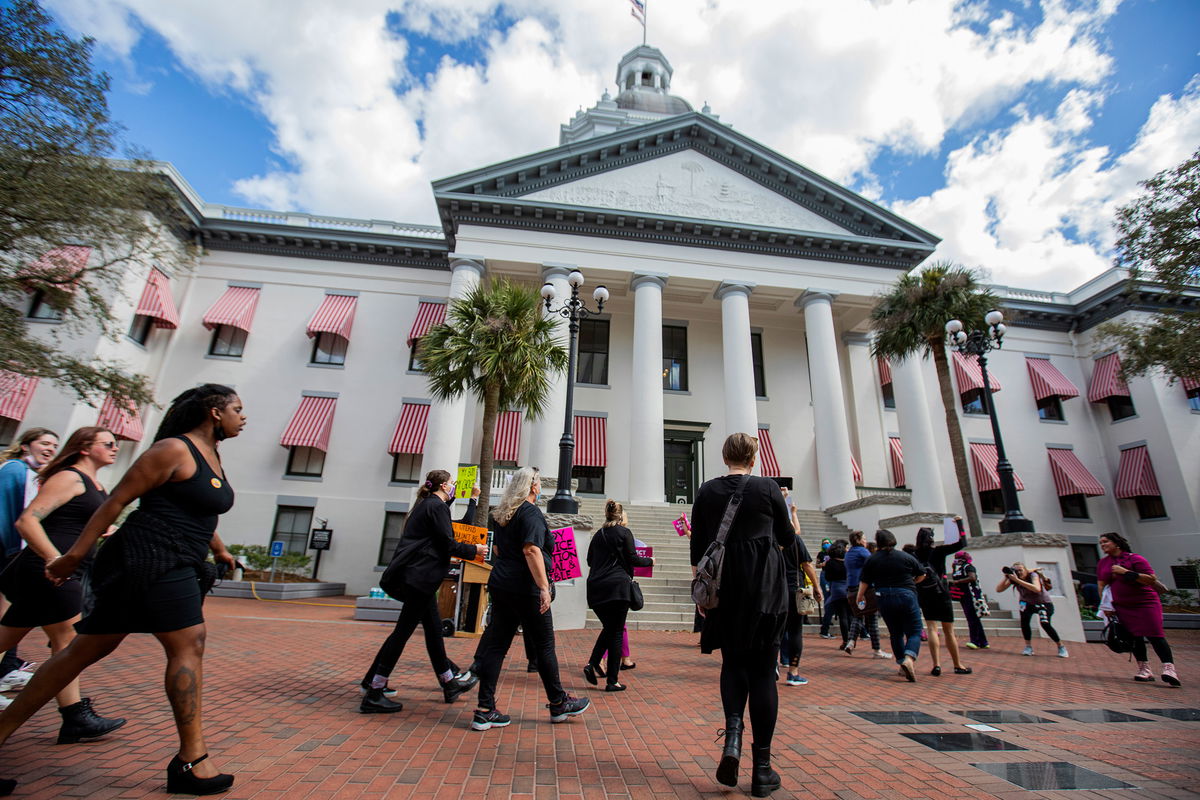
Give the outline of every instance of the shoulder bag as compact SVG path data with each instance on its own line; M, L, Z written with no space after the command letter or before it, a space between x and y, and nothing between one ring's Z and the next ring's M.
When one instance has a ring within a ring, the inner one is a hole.
M795 548L797 567L801 586L795 591L795 603L798 614L802 616L820 614L820 605L815 598L813 588L809 583L807 577L804 573L800 559L800 549L797 545Z
M629 611L639 611L643 609L645 604L644 596L639 584L636 580L631 577L628 591L629 597ZM606 540L613 552L614 560L617 566L621 566L622 556L624 551L612 547L611 538L606 535L611 529L605 527L606 536Z
M739 508L749 476L744 474L727 506L715 539L708 547L699 562L691 586L691 595L693 600L700 609L709 610L717 607L719 602L719 593L725 553L725 542L730 528Z
M1133 651L1136 639L1114 614L1109 611L1106 615L1108 619L1102 633L1102 640L1109 649L1116 653L1129 653Z

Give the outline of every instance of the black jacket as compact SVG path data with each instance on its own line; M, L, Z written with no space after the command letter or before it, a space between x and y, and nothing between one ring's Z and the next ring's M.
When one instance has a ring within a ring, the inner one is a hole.
M651 558L637 555L633 535L629 529L623 526L602 527L593 534L588 548L587 559L589 570L587 581L587 603L591 609L609 602L630 602L630 585L633 578L633 568L650 566L653 562Z
M419 500L408 516L402 535L392 559L379 584L394 598L401 587L415 593L430 594L435 593L448 572L451 556L467 559L476 557L475 545L455 541L451 523L450 508L453 498L446 502L441 501L435 494ZM468 505L467 513L460 521L466 524L472 517L477 503L473 498Z

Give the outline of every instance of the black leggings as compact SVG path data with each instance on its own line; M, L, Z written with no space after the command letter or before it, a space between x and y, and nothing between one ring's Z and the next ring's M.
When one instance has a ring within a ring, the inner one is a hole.
M598 605L593 609L604 628L598 636L587 663L597 667L607 652L606 681L608 685L617 684L621 663L622 635L629 609L628 603L620 601Z
M1156 655L1163 664L1173 663L1173 658L1170 646L1164 637L1156 636L1154 637L1137 637L1134 644L1133 654L1136 661L1143 662L1148 660L1146 643L1148 639Z
M795 595L795 591L789 590L789 604L783 636L783 659L791 670L798 669L803 649L803 640L802 636L803 624L805 617L797 612Z
M549 702L554 705L563 702L566 694L560 682L559 668L555 646L552 611L539 612L539 596L490 588L492 619L484 631L476 651L475 660L479 670L479 709L495 710L495 692L503 663L519 626L526 638L526 654L535 654L539 674Z
M741 718L748 703L754 745L761 747L770 747L778 715L778 697L775 673L776 649L746 650L739 648L723 647L720 686L723 709L727 718L735 715Z
M374 675L390 676L418 624L423 628L426 648L434 673L439 677L451 668L445 649L435 593L427 594L405 592L403 599L403 605L392 632L383 643L363 680L363 684L369 686Z
M1023 601L1020 612L1020 624L1022 635L1026 642L1032 642L1032 632L1031 621L1034 614L1038 616L1041 628L1054 643L1059 644L1060 638L1050 621L1054 611L1053 603L1042 603L1034 604Z

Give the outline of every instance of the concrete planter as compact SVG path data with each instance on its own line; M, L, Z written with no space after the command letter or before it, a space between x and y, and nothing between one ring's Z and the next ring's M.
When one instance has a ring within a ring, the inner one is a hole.
M226 580L214 587L212 594L218 597L253 598L255 591L259 598L267 600L286 600L345 595L345 583L322 582L280 583L254 582L254 593L251 589L251 582Z
M1178 613L1164 613L1164 629L1170 630L1189 629L1200 629L1200 614ZM1087 642L1102 642L1102 633L1105 623L1100 620L1083 620L1082 622Z

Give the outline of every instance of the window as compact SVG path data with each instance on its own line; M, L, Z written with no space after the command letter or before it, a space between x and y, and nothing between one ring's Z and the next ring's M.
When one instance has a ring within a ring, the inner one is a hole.
M418 356L418 350L420 343L420 339L415 339L410 349L410 356L408 366L409 372L425 372Z
M884 408L889 409L896 409L893 387L893 383L887 383L881 385L881 390Z
M1190 410L1200 412L1200 393L1195 393L1188 396L1188 401Z
M754 377L755 393L756 397L762 398L766 398L765 379L765 374L761 333L751 333L752 358Z
M153 328L153 320L150 316L136 315L133 320L131 327L128 333L128 337L140 345L145 345Z
M984 514L1005 514L1005 509L1001 489L992 490L979 492L980 512Z
M335 334L327 333L320 333L314 340L313 349L310 364L344 365L346 358L347 340Z
M1106 398L1106 402L1109 408L1112 420L1116 421L1134 416L1136 415L1136 411L1130 397L1117 395Z
M46 293L42 290L37 290L33 293L28 313L28 317L32 319L49 320L61 320L63 315L61 310L55 308L48 303L46 299Z
M608 381L609 332L610 325L608 320L596 319L580 320L578 338L578 357L576 383L606 385Z
M409 454L401 453L393 455L393 464L391 476L391 482L408 483L416 483L420 481L420 471L422 458L421 454Z
M214 331L209 351L209 355L236 357L240 358L243 354L247 336L247 332L239 328L227 325L220 325Z
M1138 496L1134 498L1140 520L1165 518L1167 515L1161 496L1154 495L1152 496Z
M322 476L325 457L324 451L314 447L293 446L290 449L286 475L293 476L318 477Z
M0 447L6 447L14 441L17 437L19 425L19 421L3 417L0 417Z
M1039 418L1043 420L1062 421L1065 419L1060 397L1053 395L1037 401L1037 406Z
M385 512L385 517L380 548L377 561L377 566L386 567L390 562L401 539L406 518L406 512Z
M1088 519L1089 517L1086 501L1086 497L1082 494L1074 494L1059 497L1060 508L1064 519Z
M687 328L682 326L663 326L663 388L669 390L687 391L688 387L687 360Z
M285 544L285 553L305 554L307 548L309 531L312 523L313 509L308 507L284 506L278 506L272 538L272 542L282 540Z
M1095 573L1100 556L1098 546L1091 543L1071 543L1071 549L1074 556L1076 569L1081 572L1090 573Z
M576 491L580 493L599 494L605 494L604 483L605 467L596 467L574 466L572 470L572 478L578 479L578 486Z
M984 401L982 389L973 389L961 394L963 413L968 414L988 414Z

